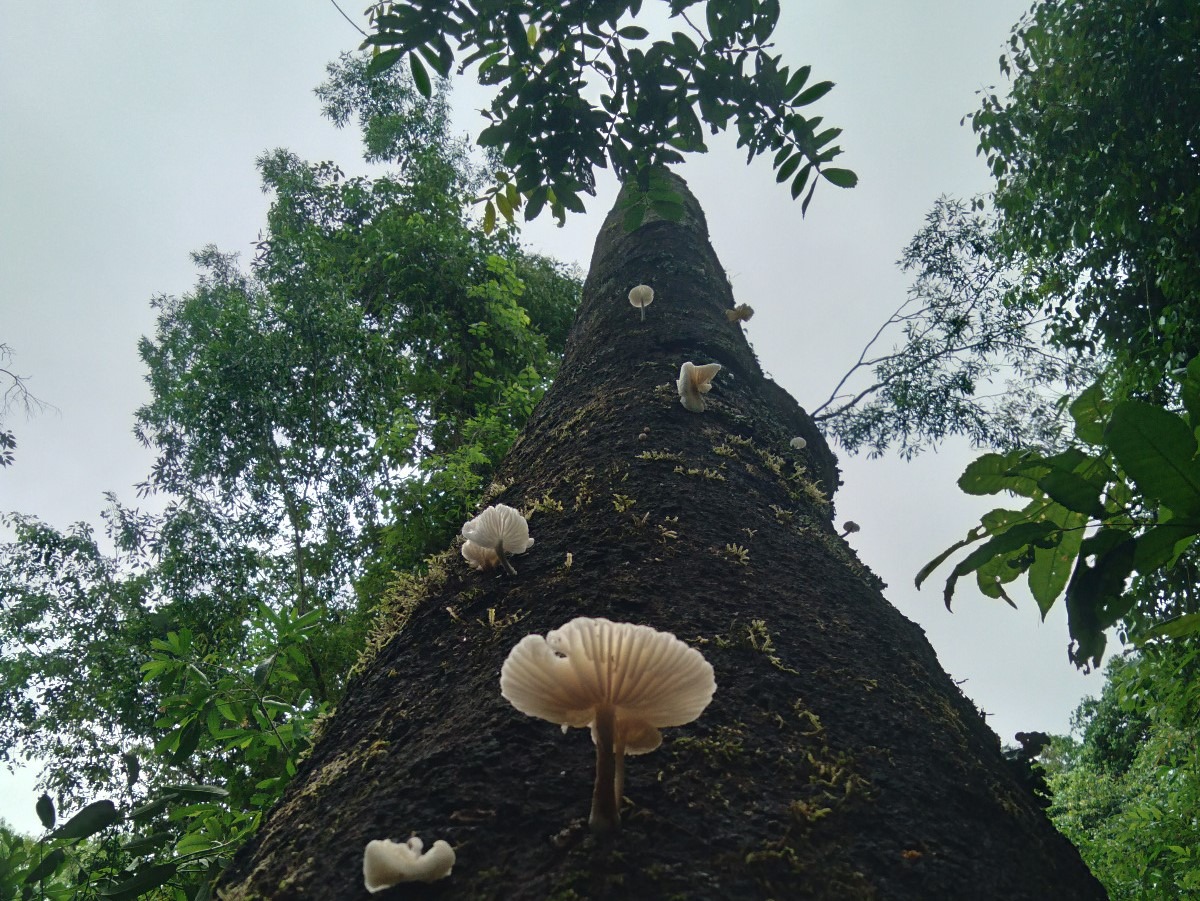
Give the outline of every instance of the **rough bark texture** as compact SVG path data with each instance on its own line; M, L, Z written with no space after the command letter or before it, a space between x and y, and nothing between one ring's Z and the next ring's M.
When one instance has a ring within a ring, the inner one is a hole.
M528 510L535 547L515 560L518 576L473 573L455 552L395 611L396 628L358 674L297 779L223 882L224 898L362 898L362 852L369 839L447 839L459 854L452 877L430 885L401 885L383 897L497 899L1103 899L1104 892L1002 759L998 740L940 667L921 630L893 608L832 526L828 494L837 484L836 460L796 401L763 375L738 325L727 321L731 289L709 244L701 210L689 194L687 217L680 223L653 221L626 235L614 213L603 227L561 373L509 456L490 500ZM628 759L622 830L611 840L597 840L586 830L595 756L586 730L568 732L516 712L498 693L498 671L510 648L525 634L546 632L581 614L649 624L699 647L716 670L717 694L698 722L668 731L659 751ZM674 384L684 360L723 364L702 415L680 406ZM626 296L639 282L657 292L643 323ZM788 445L799 434L809 443L801 452Z

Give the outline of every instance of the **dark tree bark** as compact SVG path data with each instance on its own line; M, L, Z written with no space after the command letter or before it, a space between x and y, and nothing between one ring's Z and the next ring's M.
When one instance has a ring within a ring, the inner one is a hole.
M835 459L802 409L762 373L739 327L726 319L734 299L691 195L683 222L652 221L626 235L615 212L602 229L562 369L507 459L490 499L530 511L535 547L515 560L519 575L476 574L450 552L416 595L394 610L395 629L356 676L311 757L223 882L223 898L362 898L362 848L374 838L448 840L459 856L452 877L436 883L400 885L384 897L494 899L1093 899L1105 893L1003 759L998 740L940 667L921 630L896 611L832 526L828 496L838 483ZM511 647L528 632L544 633L582 614L651 625L698 647L715 669L718 690L708 710L693 724L668 730L658 751L628 759L622 829L609 840L587 830L595 754L586 730L569 732L520 714L499 695L498 672ZM684 360L722 363L704 414L686 411L673 384ZM626 296L640 282L657 292L643 323ZM789 447L794 436L807 438L805 450Z

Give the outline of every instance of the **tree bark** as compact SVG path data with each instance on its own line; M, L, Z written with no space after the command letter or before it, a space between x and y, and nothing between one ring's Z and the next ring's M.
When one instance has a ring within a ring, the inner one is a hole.
M534 548L513 560L519 575L472 572L453 548L413 596L392 598L391 627L362 665L300 774L223 880L222 898L363 898L362 848L375 838L448 840L458 852L453 875L437 883L399 885L384 897L493 899L1093 899L1105 893L1003 759L997 738L941 668L922 631L886 602L880 585L833 529L829 496L838 483L836 460L802 408L762 373L739 327L724 315L735 304L697 203L680 180L688 211L681 222L653 220L625 234L618 204L602 228L561 371L504 463L489 499L529 511ZM569 732L520 714L499 695L499 669L509 650L525 633L545 633L580 615L649 624L698 647L716 670L717 695L696 723L666 731L662 748L627 760L621 829L609 839L587 830L595 752L586 730ZM703 414L680 405L674 383L684 361L722 364ZM628 289L644 282L656 291L644 322L627 300Z

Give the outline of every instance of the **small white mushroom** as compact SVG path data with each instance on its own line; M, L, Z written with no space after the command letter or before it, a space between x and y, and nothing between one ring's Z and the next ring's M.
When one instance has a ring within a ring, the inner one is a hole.
M703 412L707 407L703 396L711 390L713 377L722 369L721 364L713 363L698 366L689 361L682 364L677 384L681 404L691 412Z
M747 304L742 303L725 312L726 318L732 323L748 321L754 314L753 308Z
M671 635L646 626L580 617L545 635L527 635L511 651L501 670L501 693L520 712L568 727L590 728L598 755L590 821L593 832L610 832L619 826L619 805L623 789L625 755L651 752L661 745L661 728L686 724L696 719L708 705L716 688L712 667L700 652Z
M790 446L794 449L801 450L807 447L807 441L802 437L797 436L790 440Z
M534 539L530 538L527 522L520 512L509 506L500 504L488 507L462 527L461 534L467 540L461 551L464 558L475 568L480 570L490 568L498 561L513 576L516 572L507 558L507 554L521 554L534 544Z
M364 884L369 893L376 893L402 882L432 882L449 876L457 858L452 847L445 840L436 840L428 851L422 854L423 842L419 837L414 836L404 843L387 840L372 840L366 845L363 864Z
M499 562L499 556L495 550L477 544L468 540L461 546L461 555L472 568L478 571L488 571L494 568Z
M639 309L641 315L641 319L645 320L645 308L653 302L654 292L651 287L643 284L639 284L630 290L628 297L631 304Z

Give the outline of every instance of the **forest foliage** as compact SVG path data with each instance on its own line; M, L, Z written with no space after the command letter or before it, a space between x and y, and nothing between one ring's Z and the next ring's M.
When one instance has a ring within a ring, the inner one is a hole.
M319 94L331 121L362 124L368 160L389 165L386 175L348 177L333 163L310 164L283 150L266 153L257 162L271 206L249 268L212 246L194 254L199 280L183 297L155 297L156 332L139 343L152 399L136 413L136 435L156 454L152 470L137 489L154 512L144 512L109 495L102 536L85 523L61 531L27 514L6 516L15 538L0 550L0 632L7 636L0 672L0 755L40 761L47 793L37 807L47 832L40 843L14 841L0 879L0 898L36 889L44 897L134 897L159 888L168 897L198 897L280 793L312 741L313 724L335 704L388 585L449 543L553 375L578 301L580 280L557 263L523 252L513 231L485 232L472 216L479 175L450 129L445 91L423 98L399 72L368 77L366 58L347 56L331 67Z

